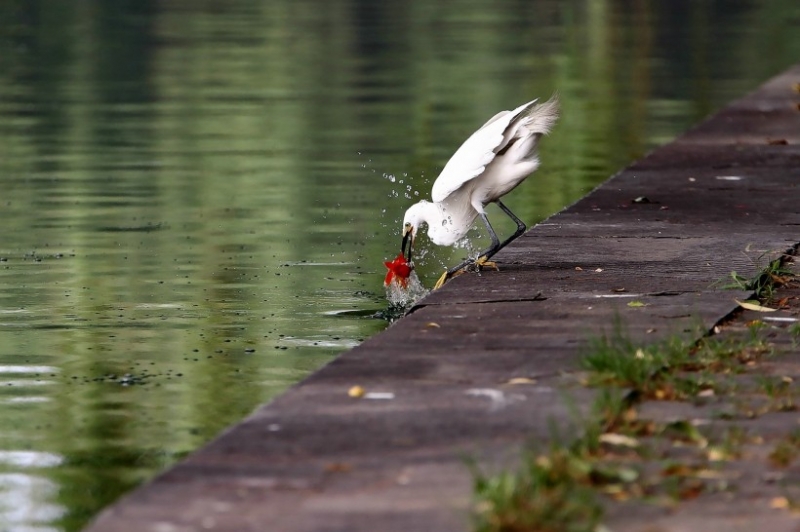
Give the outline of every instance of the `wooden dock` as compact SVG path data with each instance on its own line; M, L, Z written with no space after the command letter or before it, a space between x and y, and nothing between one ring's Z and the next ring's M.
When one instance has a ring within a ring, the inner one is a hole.
M548 437L552 420L567 422L594 394L589 388L565 386L587 339L610 327L619 317L635 341L650 342L676 334L691 337L732 315L750 292L721 288L733 270L746 277L754 275L768 256L793 251L800 241L800 77L799 64L675 140L628 167L575 204L539 224L496 256L501 271L460 276L421 301L412 313L358 347L342 355L204 447L104 511L87 529L92 532L282 531L448 532L469 530L472 478L464 458L471 458L488 467L512 466L526 441ZM796 516L771 509L753 494L747 505L734 498L728 507L715 499L714 510L671 511L649 509L611 518L612 530L750 530L767 526L775 530L799 530ZM348 390L355 385L384 394L375 399L349 397Z

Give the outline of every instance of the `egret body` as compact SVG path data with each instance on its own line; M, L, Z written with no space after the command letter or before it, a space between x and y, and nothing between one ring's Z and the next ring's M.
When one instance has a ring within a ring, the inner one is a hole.
M432 202L423 200L411 206L404 215L402 253L408 245L408 261L411 262L412 248L419 228L425 225L430 239L435 245L446 246L453 245L467 234L475 219L481 217L492 241L492 245L475 259L468 260L447 271L437 284L437 288L450 277L470 264L482 264L526 230L526 225L499 200L537 169L539 165L537 150L539 139L550 131L558 118L559 104L557 97L553 97L540 105L536 99L510 111L502 111L493 117L467 139L448 161L433 185L431 195ZM485 213L484 207L493 201L518 225L515 233L504 241L500 242Z

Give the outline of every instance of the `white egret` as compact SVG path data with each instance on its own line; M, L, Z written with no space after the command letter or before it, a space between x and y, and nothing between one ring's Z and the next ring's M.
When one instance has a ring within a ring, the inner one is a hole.
M445 272L436 285L436 289L456 273L473 264L479 267L488 265L488 259L526 230L526 225L499 200L539 167L537 148L539 139L550 131L558 118L559 104L556 94L551 99L539 105L538 99L526 103L511 111L502 111L493 117L467 139L449 160L434 183L431 192L432 202L423 200L411 206L405 213L403 227L402 254L408 244L408 261L411 262L412 249L418 230L422 224L426 224L428 237L436 245L451 246L465 236L478 215L483 220L492 242L490 247L479 254L477 258L467 260ZM484 207L494 201L517 225L516 232L501 243L485 214Z

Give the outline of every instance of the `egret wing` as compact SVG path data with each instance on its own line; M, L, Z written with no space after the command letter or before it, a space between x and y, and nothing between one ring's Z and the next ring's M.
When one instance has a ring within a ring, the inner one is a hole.
M504 134L509 126L517 116L538 100L533 100L511 111L500 112L493 117L467 139L458 149L447 163L433 185L431 195L433 202L441 202L467 182L480 175L488 164L493 160L497 152L501 151L511 138Z

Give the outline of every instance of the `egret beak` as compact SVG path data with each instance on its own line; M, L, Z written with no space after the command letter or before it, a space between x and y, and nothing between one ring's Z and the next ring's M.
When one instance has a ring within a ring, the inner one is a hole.
M406 247L408 244L407 262L411 263L413 240L414 242L413 227L409 224L404 227L403 236L401 248L401 254L405 254Z

